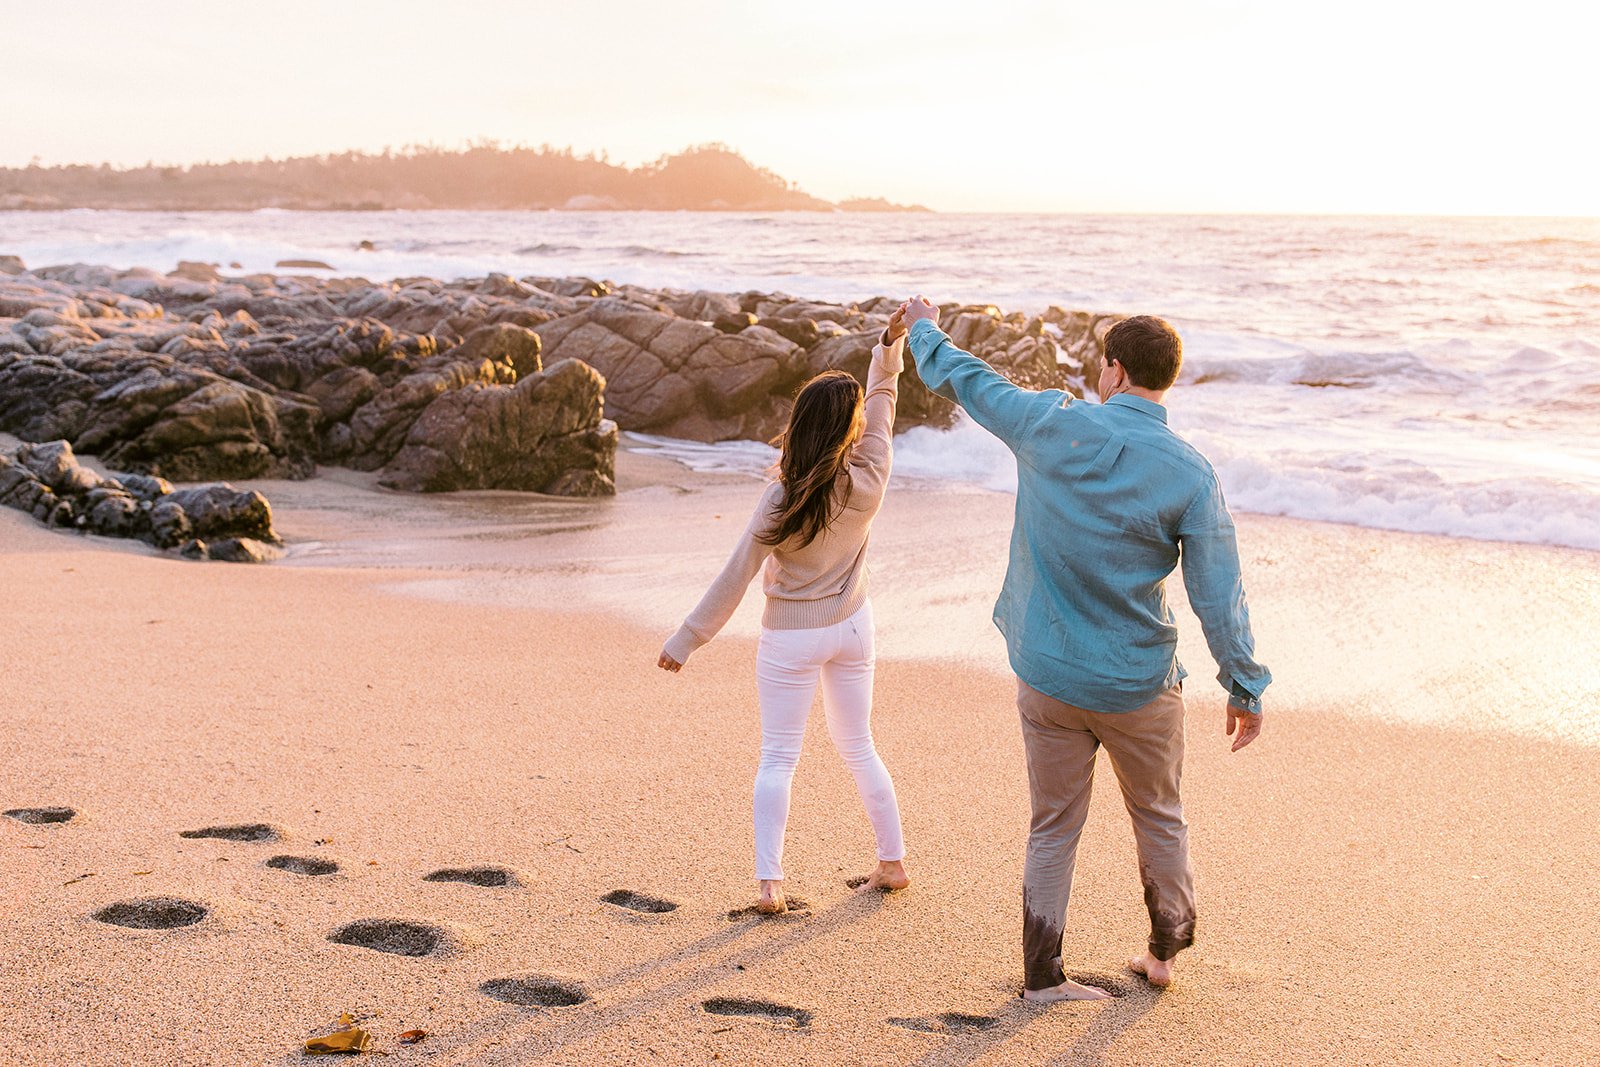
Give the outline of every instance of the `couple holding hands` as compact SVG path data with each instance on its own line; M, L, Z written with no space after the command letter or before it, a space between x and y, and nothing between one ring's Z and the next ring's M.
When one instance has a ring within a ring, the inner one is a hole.
M1182 343L1169 323L1146 315L1120 321L1105 335L1098 405L1057 390L1025 391L957 345L938 327L939 310L919 295L896 310L873 353L865 388L842 370L809 380L796 397L776 472L721 573L660 654L659 667L675 673L727 623L756 573L764 573L765 604L756 665L762 739L753 806L760 911L785 911L782 858L791 782L819 680L831 739L852 774L876 835L878 863L861 890L897 891L910 885L894 784L874 746L870 726L875 650L866 568L868 536L889 482L898 378L908 346L923 382L1005 443L1018 459L1017 503L1007 571L994 614L1015 672L1032 807L1023 882L1024 998L1036 1001L1099 999L1109 994L1066 977L1060 951L1078 841L1086 819L1097 750L1105 747L1132 819L1151 930L1147 948L1128 965L1157 987L1171 983L1174 956L1194 942L1195 904L1180 786L1184 747L1183 669L1176 659L1177 632L1163 582L1182 560L1183 580L1227 693L1226 728L1236 752L1259 736L1268 670L1256 661L1233 525L1212 465L1168 427L1164 400L1182 365Z

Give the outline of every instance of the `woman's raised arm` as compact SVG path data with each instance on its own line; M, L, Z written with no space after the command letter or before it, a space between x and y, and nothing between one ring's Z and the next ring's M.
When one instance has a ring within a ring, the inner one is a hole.
M867 493L880 494L887 483L892 465L892 440L898 394L898 380L904 366L906 335L902 320L902 311L897 310L873 350L865 391L863 436L853 450L850 461L856 485Z

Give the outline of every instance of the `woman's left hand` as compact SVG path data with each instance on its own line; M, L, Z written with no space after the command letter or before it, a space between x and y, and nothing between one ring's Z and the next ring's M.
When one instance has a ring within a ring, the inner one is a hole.
M664 651L660 655L658 662L658 668L675 673L681 670L683 665L674 659Z

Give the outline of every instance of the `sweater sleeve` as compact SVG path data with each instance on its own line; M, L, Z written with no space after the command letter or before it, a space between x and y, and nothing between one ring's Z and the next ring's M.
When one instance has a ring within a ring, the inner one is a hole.
M759 536L769 529L777 493L782 493L779 484L774 482L761 496L753 515L724 567L697 605L663 647L663 652L680 664L686 663L692 653L715 637L735 612L753 578L758 574L773 548L759 540Z
M887 347L881 342L873 349L864 400L864 423L863 436L853 449L850 460L851 472L855 486L875 498L881 495L888 481L892 464L892 438L898 394L898 378L903 369L906 338L903 334Z

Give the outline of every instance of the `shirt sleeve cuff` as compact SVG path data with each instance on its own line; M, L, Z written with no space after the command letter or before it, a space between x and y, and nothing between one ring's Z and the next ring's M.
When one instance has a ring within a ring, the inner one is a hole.
M1251 693L1238 681L1233 681L1230 690L1229 703L1246 711L1253 715L1261 715L1263 708L1261 698Z

